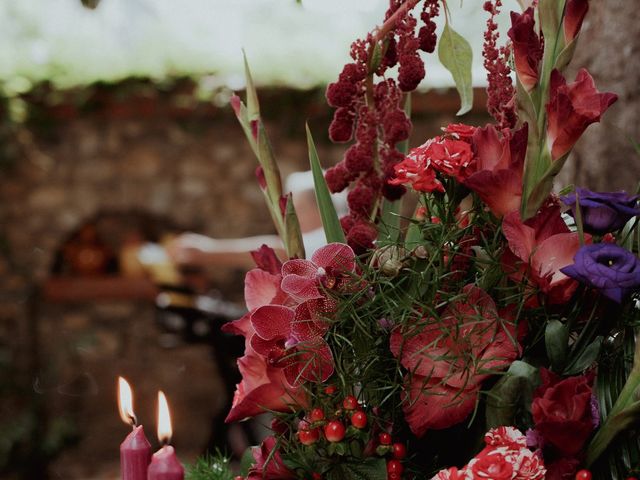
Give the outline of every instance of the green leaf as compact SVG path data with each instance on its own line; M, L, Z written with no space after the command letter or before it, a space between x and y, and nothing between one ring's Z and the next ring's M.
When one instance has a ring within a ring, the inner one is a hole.
M381 219L378 226L379 234L378 238L379 242L398 242L400 234L400 213L402 209L402 199L391 202L385 198L382 205L382 212ZM411 118L411 94L410 92L405 95L404 110L408 118ZM405 155L409 152L409 138L397 144L397 150Z
M318 206L322 221L326 239L328 243L337 242L342 243L346 243L345 237L325 180L311 132L307 124L306 128L309 154L309 158L314 180L314 187Z
M240 462L240 472L243 476L247 475L250 468L255 464L255 460L253 456L252 449L257 447L250 447L245 450L242 456Z
M245 51L243 49L243 54L246 86L247 102L247 115L249 122L256 120L260 117L260 108L257 94L248 63Z
M327 480L387 480L386 462L384 458L368 458L362 461L350 463L339 463L327 473Z
M291 194L289 194L286 205L285 214L285 223L286 239L285 243L287 248L287 253L289 258L305 258L305 253L299 221L295 210Z
M587 346L581 354L567 367L563 373L564 376L576 375L582 372L590 366L591 366L598 356L603 339L603 336L598 336L592 343Z
M569 332L566 326L561 322L557 320L550 320L547 324L545 331L545 343L547 352L553 368L557 372L561 372L566 361L568 346Z
M472 70L472 49L466 39L456 32L446 23L440 39L438 50L439 59L445 68L450 71L461 99L461 106L456 115L462 115L471 110L473 103Z
M519 406L520 404L530 405L530 400L538 380L538 370L534 367L522 361L514 361L503 377L499 380L489 392L486 404L486 414L487 428L492 428L505 425L512 425Z

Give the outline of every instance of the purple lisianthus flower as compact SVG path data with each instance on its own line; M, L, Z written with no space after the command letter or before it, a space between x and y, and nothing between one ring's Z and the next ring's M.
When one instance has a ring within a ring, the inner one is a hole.
M562 202L570 208L570 213L575 219L576 213L576 204L579 202L584 230L590 233L600 235L618 230L624 226L632 217L640 215L640 209L637 204L639 196L630 195L625 192L595 192L582 188L577 188L576 192L561 198ZM575 200L578 195L578 202Z
M597 289L606 297L620 304L631 293L640 288L640 260L636 255L617 245L608 243L600 243L591 245L585 245L579 249L574 258L574 264L560 269L562 273L583 283Z

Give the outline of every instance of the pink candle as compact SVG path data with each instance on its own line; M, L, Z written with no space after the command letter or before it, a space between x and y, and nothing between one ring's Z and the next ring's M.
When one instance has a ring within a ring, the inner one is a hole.
M151 457L151 446L144 433L143 426L136 426L136 418L133 409L133 401L131 388L125 378L119 377L118 394L118 402L120 415L123 421L133 427L133 431L127 436L120 446L121 480L146 480L148 467Z
M168 404L164 393L160 391L158 394L158 421L157 432L159 440L164 446L154 454L148 469L148 480L184 480L184 469L178 460L173 447L168 445L172 435L172 430L171 419Z
M143 426L136 426L130 434L125 439L120 446L121 480L147 480L147 471L151 458L151 446L144 433Z
M184 469L178 460L173 447L169 445L165 445L153 455L151 462L148 469L148 480L184 480Z

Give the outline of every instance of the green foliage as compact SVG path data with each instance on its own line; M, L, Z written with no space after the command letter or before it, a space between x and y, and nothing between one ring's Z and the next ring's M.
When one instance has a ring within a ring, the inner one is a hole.
M456 115L462 115L468 112L473 105L472 64L472 51L471 47L466 39L455 31L454 31L447 22L439 40L438 53L439 59L445 68L450 71L461 99L461 106Z
M360 462L348 463L342 463L336 466L327 476L328 480L387 480L386 463L383 458L370 458Z
M306 127L309 155L309 159L314 180L314 189L324 229L327 242L337 242L346 243L345 237L328 189L322 170L313 138L308 125Z
M538 383L538 370L534 367L522 361L515 361L506 373L495 385L490 391L487 396L486 417L487 429L505 425L506 426L514 424L520 410L530 405L533 397L533 392Z
M194 464L187 466L186 473L186 480L233 480L234 474L230 466L230 458L218 452L212 455L207 454L197 459Z

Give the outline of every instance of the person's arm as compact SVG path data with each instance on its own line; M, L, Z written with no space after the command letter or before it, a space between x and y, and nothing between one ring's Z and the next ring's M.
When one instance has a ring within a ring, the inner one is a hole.
M282 241L276 235L265 235L232 239L216 239L201 235L188 233L179 236L170 243L168 247L169 256L179 265L192 266L219 266L243 268L247 269L252 268L255 264L250 254L251 251L259 249L262 245L266 245L274 249L280 258L285 258Z

